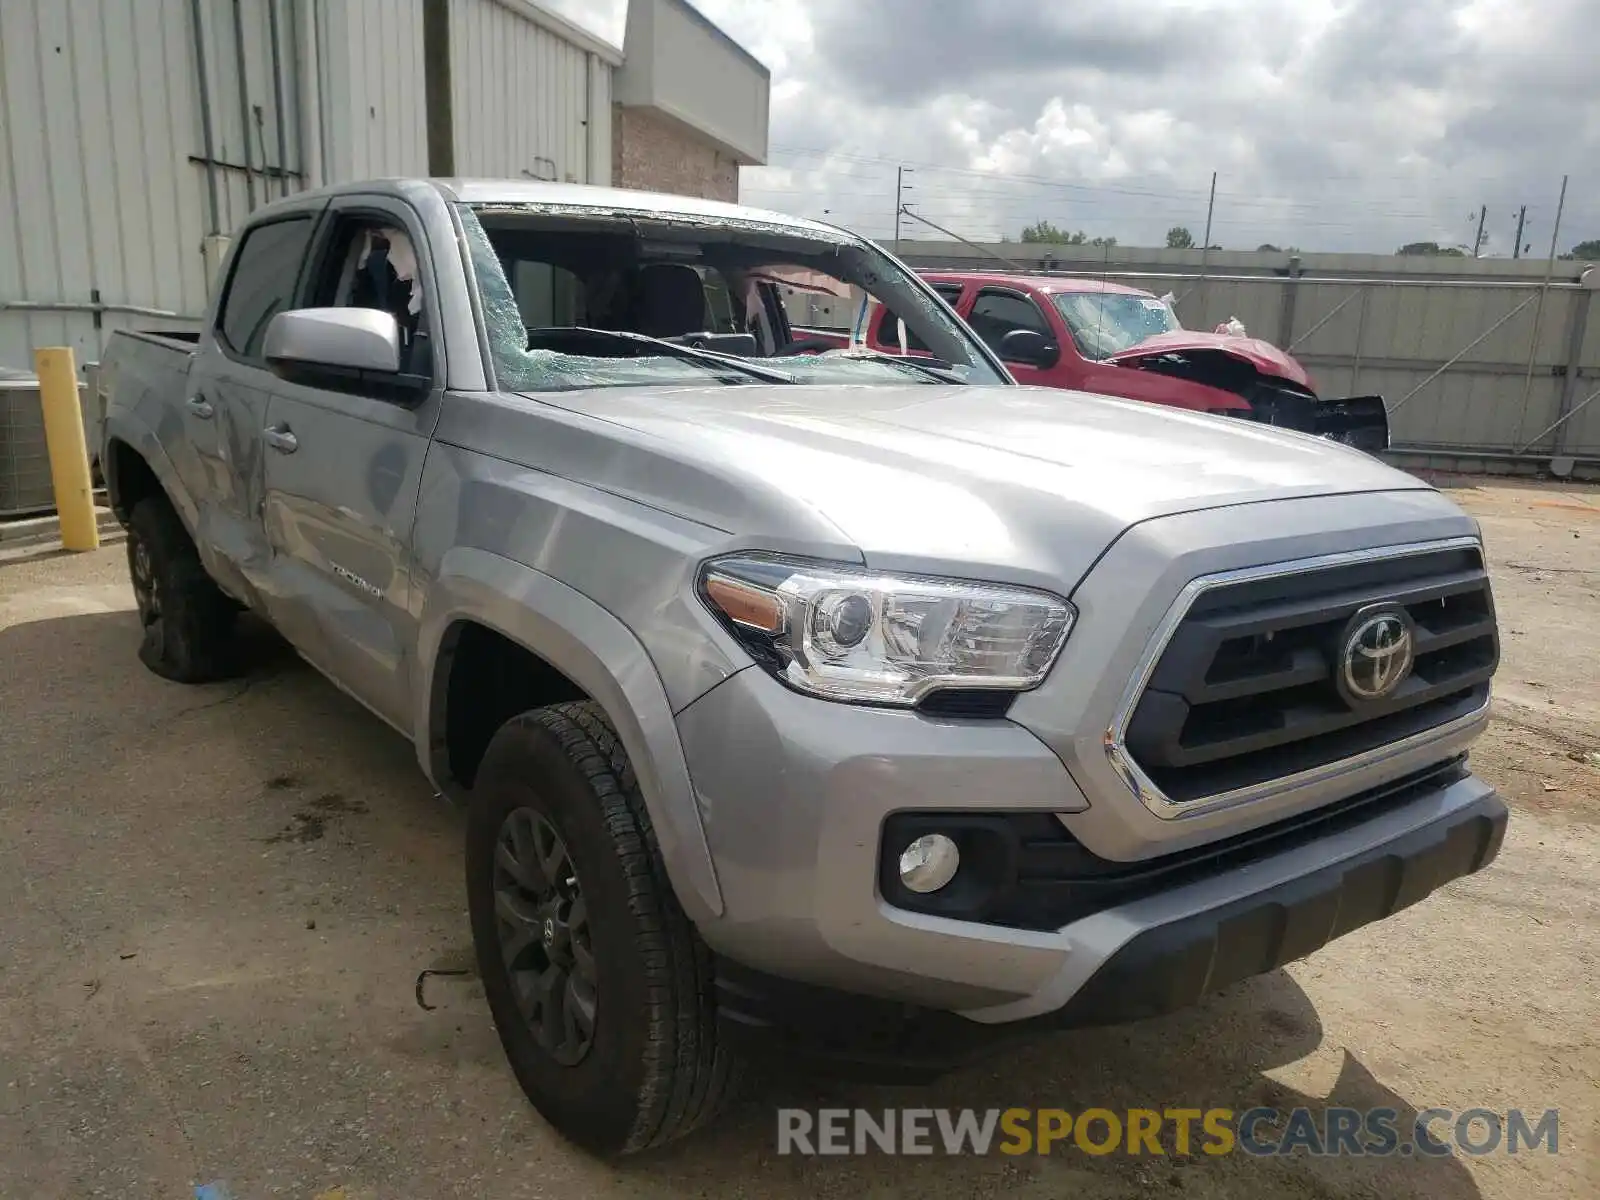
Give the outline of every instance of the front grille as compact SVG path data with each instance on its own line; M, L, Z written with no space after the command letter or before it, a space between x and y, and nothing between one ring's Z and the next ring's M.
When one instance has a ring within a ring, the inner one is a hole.
M1170 801L1184 804L1333 764L1423 733L1483 708L1499 654L1489 580L1477 545L1456 545L1399 557L1361 560L1290 574L1240 580L1201 590L1173 632L1147 681L1123 735L1124 750ZM1387 699L1368 703L1347 702L1335 682L1341 636L1356 612L1374 604L1402 605L1415 629L1415 658L1410 677Z

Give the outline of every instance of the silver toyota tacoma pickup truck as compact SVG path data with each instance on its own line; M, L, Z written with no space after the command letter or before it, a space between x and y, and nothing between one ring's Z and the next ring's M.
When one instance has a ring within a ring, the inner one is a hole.
M466 809L466 891L483 984L511 1066L532 1102L565 1135L604 1154L655 1146L703 1123L729 1094L739 1065L771 1046L880 1077L923 1078L1020 1033L1156 1015L1304 955L1489 863L1503 838L1507 808L1466 766L1466 750L1485 725L1499 642L1478 527L1435 490L1353 449L1309 437L1137 402L1018 386L929 286L869 242L827 225L691 199L532 182L370 182L300 195L259 210L238 234L204 327L193 340L118 333L106 354L105 472L126 545L149 668L184 683L225 676L237 612L258 612L312 665L411 740L427 778ZM854 287L905 322L905 354L821 347L793 336L781 298L795 289L844 296Z

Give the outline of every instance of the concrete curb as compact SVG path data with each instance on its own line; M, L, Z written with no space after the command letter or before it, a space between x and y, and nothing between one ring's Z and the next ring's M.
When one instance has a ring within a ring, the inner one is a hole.
M70 557L77 554L94 552L67 551L57 539L45 539L31 542L12 542L0 543L0 568L14 565L30 563L58 557ZM100 549L116 546L126 541L126 533L118 527L111 533L101 532Z
M58 518L53 515L17 520L0 521L0 567L77 553L65 550L61 544ZM97 508L96 516L101 548L125 542L126 534L109 508Z
M10 549L22 546L30 546L45 542L59 542L60 534L59 519L55 514L36 517L0 521L0 549ZM96 507L96 522L103 543L110 535L121 533L121 528L110 508Z

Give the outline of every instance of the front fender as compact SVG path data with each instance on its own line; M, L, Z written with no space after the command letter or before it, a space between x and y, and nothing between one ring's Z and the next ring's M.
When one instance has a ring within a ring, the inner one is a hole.
M643 645L616 617L586 596L551 577L505 557L469 546L448 550L431 582L424 605L418 650L420 678L414 720L419 758L430 779L436 782L448 776L442 700L435 674L445 633L457 622L468 619L497 631L559 669L604 708L630 758L651 817L669 877L682 906L691 919L702 922L722 915L723 902L668 695Z

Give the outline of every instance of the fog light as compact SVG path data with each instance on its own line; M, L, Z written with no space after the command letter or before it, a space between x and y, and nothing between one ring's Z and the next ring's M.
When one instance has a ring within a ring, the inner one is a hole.
M948 884L959 868L959 851L954 841L946 835L935 833L918 837L907 846L899 858L899 875L902 882L910 891L923 894L936 891Z

